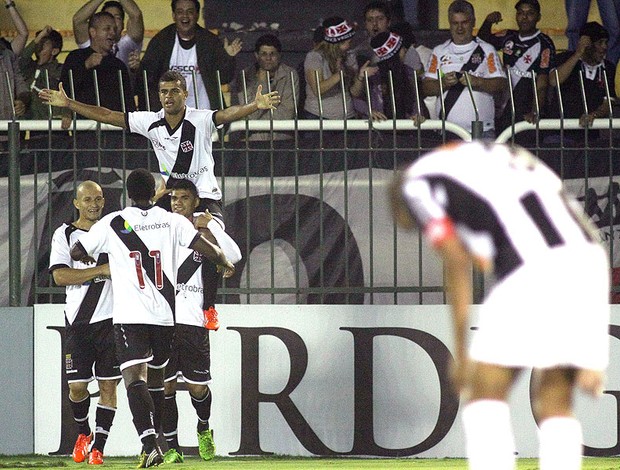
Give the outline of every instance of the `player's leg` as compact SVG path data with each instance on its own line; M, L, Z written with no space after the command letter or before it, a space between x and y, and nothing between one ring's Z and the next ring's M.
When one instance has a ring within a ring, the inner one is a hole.
M535 370L533 375L534 379L533 395L534 413L539 424L540 470L560 469L565 470L577 470L581 468L582 452L582 432L580 422L573 416L573 394L576 372L574 368L555 368L551 369Z
M69 389L69 401L73 416L78 429L78 433L72 454L73 460L78 463L85 461L93 437L89 422L90 396L88 389L88 383L94 380L93 370L96 354L90 335L91 325L77 327L68 326L66 330L65 343L65 375Z
M466 391L467 402L463 409L462 416L466 439L466 447L470 470L511 470L515 469L514 440L507 397L518 372L516 369L485 363L478 362L472 364L471 374Z
M150 342L150 325L114 324L116 350L127 395L129 407L132 414L133 422L143 446L139 466L144 467L153 466L163 462L163 457L156 443L156 433L152 417L154 410L153 402L149 393L147 385L147 363L153 360Z
M95 374L98 381L100 396L96 411L95 422L95 434L89 457L89 464L103 464L103 458L105 447L115 416L117 404L117 386L122 377L116 353L114 341L114 331L112 319L99 322L94 325L94 346L96 350Z
M200 456L205 460L212 460L215 455L215 447L212 430L209 425L209 421L211 413L212 395L208 384L211 380L210 365L210 350L209 331L197 326L177 325L179 361L179 368L182 374L191 398L191 402L197 414L197 434Z
M179 330L180 325L175 325L175 336L172 342L170 357L165 369L164 380L164 392L165 396L162 417L162 432L168 448L164 455L164 463L183 463L184 459L178 440L178 409L176 400L177 378L179 369L178 358L178 343L182 334Z
M217 297L217 293L221 280L221 276L216 267L213 263L206 261L201 264L201 269L203 281L203 309L205 313L205 325L208 329L217 330L219 327L218 313L215 309L215 305ZM203 211L208 210L214 218L219 219L224 227L224 215L221 200L216 200L201 198L198 210Z

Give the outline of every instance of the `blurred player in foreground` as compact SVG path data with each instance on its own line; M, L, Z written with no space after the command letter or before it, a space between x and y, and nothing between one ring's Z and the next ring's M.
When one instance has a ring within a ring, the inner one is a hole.
M514 443L507 397L520 369L534 367L533 408L539 426L540 470L581 468L582 433L580 424L573 414L573 395L576 386L593 395L601 394L608 360L609 288L609 267L606 255L575 202L566 196L559 178L547 167L524 149L478 142L445 146L418 160L395 178L390 193L395 220L405 229L419 228L444 261L446 287L453 314L455 343L454 383L465 401L462 413L470 469L514 470L515 466ZM471 266L495 276L495 283L480 309L479 327L466 351L466 336L472 293Z

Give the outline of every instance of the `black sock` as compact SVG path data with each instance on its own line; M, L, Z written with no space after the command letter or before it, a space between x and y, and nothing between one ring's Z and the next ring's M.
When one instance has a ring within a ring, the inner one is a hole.
M78 402L75 402L69 399L74 419L78 427L78 434L90 435L91 429L89 425L88 418L90 403L90 395L88 394L86 398Z
M216 305L216 300L218 288L221 276L217 271L217 267L212 263L208 261L204 261L201 266L201 273L203 281L203 309L206 310L210 307Z
M102 453L103 453L115 415L117 409L98 404L96 411L96 419L95 438L92 447L97 449Z
M174 449L179 450L178 435L178 409L176 399L176 393L165 396L164 410L162 418L162 428L163 434L168 446L168 449Z
M129 406L132 414L134 425L143 444L143 450L148 453L154 449L156 441L155 430L153 420L153 402L147 388L146 382L142 380L138 380L127 386L127 394Z
M163 387L154 389L149 388L148 390L152 400L154 408L153 420L155 428L157 434L159 434L161 430L162 420L162 411L163 413L165 398L164 389Z
M209 429L209 420L211 412L212 395L209 388L205 396L201 398L196 398L190 395L191 397L191 402L195 409L197 413L198 420L197 431L200 433L208 429Z

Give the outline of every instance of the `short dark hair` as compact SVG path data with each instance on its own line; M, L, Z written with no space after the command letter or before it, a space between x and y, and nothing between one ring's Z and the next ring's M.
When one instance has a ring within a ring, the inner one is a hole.
M63 39L61 34L57 31L52 29L47 36L43 37L43 41L50 41L52 45L52 48L56 48L60 51L62 51L63 45ZM41 33L41 29L35 33L35 37Z
M457 13L466 14L470 16L475 21L475 11L473 5L469 1L463 0L454 0L450 5L448 11L448 16Z
M187 90L187 83L185 77L181 73L176 71L168 70L162 74L159 80L159 83L164 82L174 82L179 81L183 90Z
M198 14L200 11L200 4L199 0L191 0L189 1L193 1ZM171 3L171 7L173 13L179 0L172 0Z
M190 192L194 198L199 199L199 195L198 190L195 184L191 181L187 179L179 179L172 182L174 183L168 187L173 191L176 190L186 190Z
M99 11L91 16L89 19L88 24L88 28L96 28L101 19L105 18L109 18L114 21L115 21L113 15L107 12L103 11Z
M103 5L101 9L101 11L105 11L109 8L117 8L120 10L121 14L121 18L124 23L125 15L125 13L121 3L115 0L107 0Z
M391 20L391 12L390 8L386 2L377 0L376 1L372 1L366 5L363 14L364 19L367 13L372 10L376 10L380 11L385 15L388 20Z
M155 194L155 180L152 174L147 170L143 168L139 168L132 171L127 178L126 183L127 194L130 199L136 201L149 201Z
M275 48L278 52L282 52L282 45L279 39L275 35L271 34L265 34L256 39L254 51L258 53L261 46L270 46Z

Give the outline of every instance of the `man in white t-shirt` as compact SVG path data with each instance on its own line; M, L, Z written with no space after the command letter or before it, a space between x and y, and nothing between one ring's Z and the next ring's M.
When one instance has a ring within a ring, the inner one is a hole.
M149 94L148 103L140 102L140 109L158 110L161 106L157 96L157 82L166 70L176 71L184 75L189 93L188 102L191 107L205 109L213 109L221 106L219 84L227 84L234 78L235 66L235 57L241 50L241 41L238 37L229 43L226 38L222 41L212 32L198 25L200 10L200 0L171 0L173 23L160 30L149 42L141 62L142 68L146 72ZM145 98L141 95L141 102Z
M77 241L71 249L72 260L88 261L92 253L103 251L108 253L114 295L113 312L116 352L126 389L134 424L143 444L139 468L156 466L163 462L163 456L156 442L156 433L160 426L161 411L163 407L163 373L169 359L171 343L174 331L176 284L182 249L189 248L197 251L222 269L225 278L234 274L234 268L221 249L202 236L186 218L152 205L150 201L155 195L155 181L151 172L141 168L131 172L126 181L127 193L133 205L105 216Z
M483 137L494 137L494 95L504 90L508 85L499 57L493 46L473 36L473 30L475 23L475 14L472 4L464 0L455 0L449 7L448 11L451 39L435 47L427 66L422 85L425 96L439 96L443 92L446 120L455 123L469 132L472 128L472 121L477 120L472 100L467 89L467 77L471 83L473 98L479 113L479 119L483 124ZM436 106L437 114L441 116L442 100L437 100ZM438 72L441 80L441 88L438 76Z
M139 55L142 49L144 33L144 24L141 10L134 0L107 0L100 11L106 11L114 17L116 26L116 38L114 50L115 57L123 61L130 71L135 71L139 65ZM88 26L89 20L104 0L89 0L73 15L73 31L76 43L80 49L90 46L90 40L88 32ZM125 34L121 34L125 28L125 14L128 17Z

